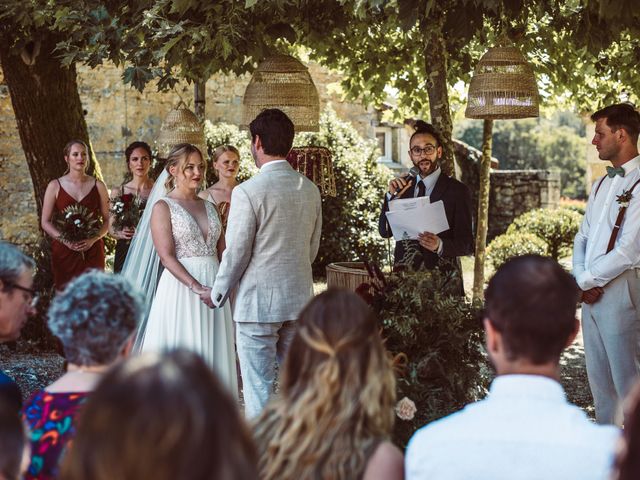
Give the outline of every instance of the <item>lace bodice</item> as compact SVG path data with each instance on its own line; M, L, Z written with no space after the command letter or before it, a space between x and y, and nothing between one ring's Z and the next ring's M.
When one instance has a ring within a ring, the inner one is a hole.
M222 226L214 205L204 201L208 219L208 232L206 240L203 237L202 232L197 222L189 212L176 201L168 197L162 199L170 208L172 231L175 247L175 251L177 259L192 257L217 256L217 251L216 246L222 230Z

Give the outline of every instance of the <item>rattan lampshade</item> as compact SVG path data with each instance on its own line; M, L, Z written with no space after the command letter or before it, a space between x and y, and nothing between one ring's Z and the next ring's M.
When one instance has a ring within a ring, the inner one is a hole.
M287 156L287 161L300 173L304 175L317 185L322 195L335 197L337 195L335 177L332 161L331 153L326 147L306 146L301 147L294 147Z
M319 125L319 98L317 90L307 68L300 61L289 55L280 55L269 56L261 62L252 77L244 93L242 126L247 127L252 120L263 110L269 108L279 108L287 114L294 124L296 132L305 131L318 131Z
M159 135L157 140L158 154L161 158L166 158L171 149L174 146L181 143L189 143L194 145L199 148L206 160L207 155L207 151L203 127L194 113L181 101L177 106L168 113L162 124Z
M470 84L468 95L468 102L465 114L467 118L494 119L515 119L539 116L539 97L536 80L532 68L517 48L513 46L501 46L490 48L481 58L476 68Z

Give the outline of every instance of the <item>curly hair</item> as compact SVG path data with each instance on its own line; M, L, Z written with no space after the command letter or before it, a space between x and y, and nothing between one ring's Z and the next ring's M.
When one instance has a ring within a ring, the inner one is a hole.
M379 441L388 439L394 423L395 379L390 358L382 343L374 313L360 297L351 292L336 289L319 294L303 310L298 321L298 330L293 340L285 363L281 388L281 396L270 403L253 426L259 453L259 469L262 480L331 478L337 480L355 478L363 473L368 459L366 455Z
M48 324L53 334L59 338L63 346L66 358L71 363L85 366L109 364L114 361L135 329L142 313L142 297L124 277L93 270L73 279L52 302L48 315Z
M147 354L130 358L118 364L107 373L85 405L73 445L63 464L60 479L65 480L240 480L257 478L255 449L248 429L241 418L235 402L202 359L195 353L181 350L163 354Z

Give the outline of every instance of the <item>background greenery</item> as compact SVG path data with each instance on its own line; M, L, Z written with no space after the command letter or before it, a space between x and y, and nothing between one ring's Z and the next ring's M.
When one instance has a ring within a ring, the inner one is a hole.
M492 155L499 160L499 168L503 170L528 169L538 169L559 170L561 175L561 193L564 197L586 199L585 170L585 129L579 115L568 111L556 111L547 118L499 121L494 121ZM454 137L478 149L482 149L482 134L483 122L479 120L464 120L454 125Z

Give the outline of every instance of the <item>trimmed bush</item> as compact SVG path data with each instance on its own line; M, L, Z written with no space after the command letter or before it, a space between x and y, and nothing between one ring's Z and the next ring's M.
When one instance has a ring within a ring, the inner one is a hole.
M533 234L546 243L548 255L557 260L561 257L571 255L574 238L578 231L582 219L582 215L576 211L565 208L555 210L545 209L538 209L530 211L516 218L509 227L506 233L525 232Z
M493 239L487 248L487 260L493 266L494 271L510 258L527 254L536 254L548 256L548 246L546 242L534 234L526 231L511 231L511 226L507 233L501 235Z

